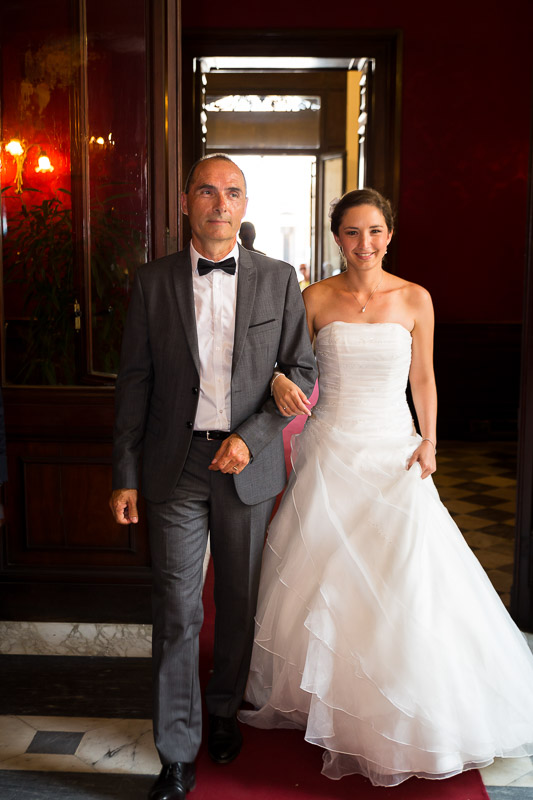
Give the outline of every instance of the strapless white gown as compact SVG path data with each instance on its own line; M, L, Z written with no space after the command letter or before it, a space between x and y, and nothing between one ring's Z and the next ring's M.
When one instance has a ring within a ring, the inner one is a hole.
M414 775L426 778L446 778L466 769L490 764L496 756L519 757L533 754L533 655L441 501L430 477L422 481L418 464L407 472L406 463L419 442L404 394L411 360L411 335L399 324L352 324L334 321L318 332L316 353L319 366L320 399L302 434L293 441L293 472L280 507L271 525L264 555L251 670L245 698L258 710L241 712L241 719L260 728L302 728L308 741L325 748L323 773L332 778L360 772L377 785L395 785Z

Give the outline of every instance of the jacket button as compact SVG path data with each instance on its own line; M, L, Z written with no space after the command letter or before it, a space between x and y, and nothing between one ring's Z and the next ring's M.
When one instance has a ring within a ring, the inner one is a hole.
M192 428L193 427L193 423L192 421L188 421L186 424L188 428Z
M192 392L194 395L198 395L199 391L198 387L192 387Z

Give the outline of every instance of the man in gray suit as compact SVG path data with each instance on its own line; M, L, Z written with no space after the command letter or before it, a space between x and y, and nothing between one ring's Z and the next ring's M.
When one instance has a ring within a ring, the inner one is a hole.
M198 678L198 637L202 622L202 566L209 532L214 569L216 614L213 673L205 692L209 723L208 751L213 760L226 764L239 754L242 738L236 719L248 673L264 534L277 496L286 482L282 431L289 420L278 413L269 390L274 368L286 373L308 397L317 377L296 272L291 266L239 247L235 239L247 206L245 179L240 169L223 153L202 159L193 166L181 199L183 212L189 217L193 241L184 250L138 269L130 303L117 385L111 508L119 524L137 523L138 462L142 452L142 490L146 499L153 573L154 736L163 767L149 795L150 800L181 800L195 785L195 759L201 741L201 702Z

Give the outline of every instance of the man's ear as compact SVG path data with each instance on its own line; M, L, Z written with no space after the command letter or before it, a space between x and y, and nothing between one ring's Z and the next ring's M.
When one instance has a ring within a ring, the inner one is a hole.
M188 206L187 201L188 197L186 193L182 192L180 197L181 203L181 209L183 214L188 215Z

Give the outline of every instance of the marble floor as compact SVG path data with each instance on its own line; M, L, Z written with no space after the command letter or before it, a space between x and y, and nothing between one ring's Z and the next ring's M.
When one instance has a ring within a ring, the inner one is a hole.
M160 764L152 740L150 716L150 626L129 626L16 623L0 622L0 800L46 800L54 798L93 800L100 798L144 799ZM509 601L512 579L515 476L515 448L510 443L442 443L439 447L439 467L435 480L443 499L506 605ZM499 760L481 772L491 800L533 800L533 762L530 758Z

